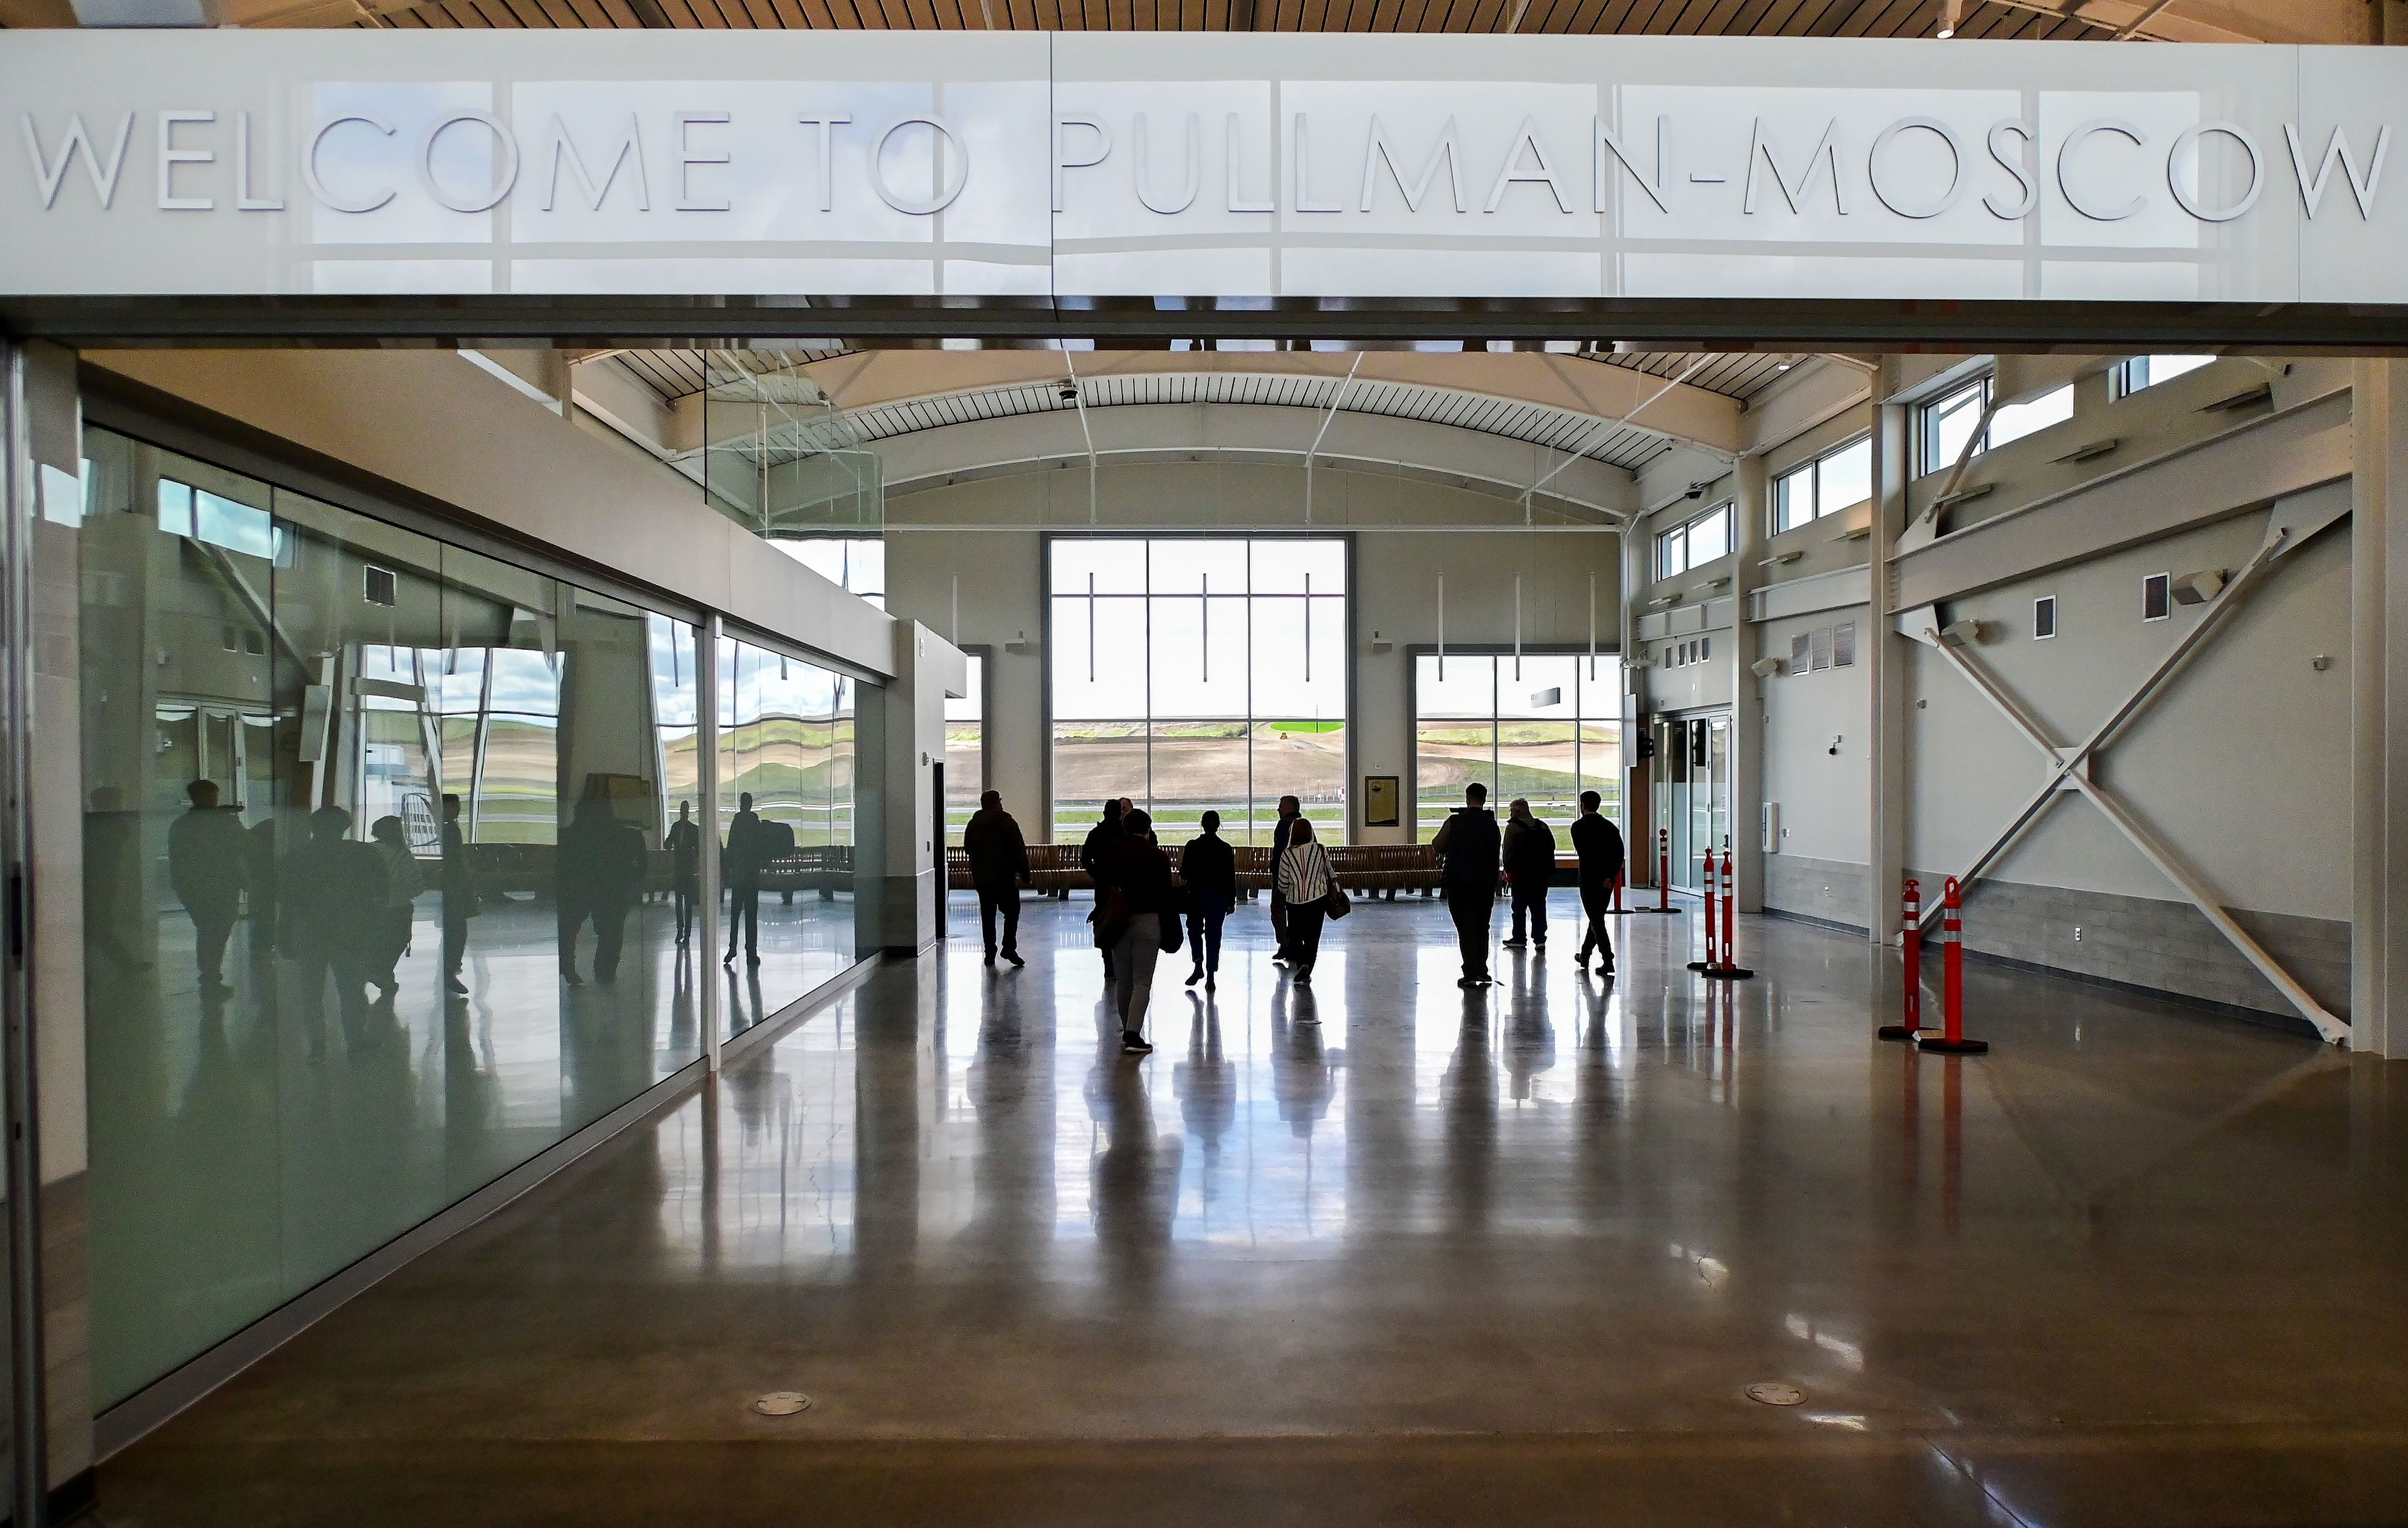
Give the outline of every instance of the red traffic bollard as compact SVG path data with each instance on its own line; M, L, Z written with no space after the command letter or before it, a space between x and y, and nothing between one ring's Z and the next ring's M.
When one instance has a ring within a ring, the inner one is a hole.
M1703 923L1704 950L1702 959L1687 963L1687 968L1698 972L1710 971L1719 964L1721 953L1718 945L1720 921L1717 916L1717 886L1713 856L1710 848L1701 860L1701 900L1704 913Z
M1618 914L1625 911L1623 904L1624 876L1618 872L1613 880L1612 890L1611 911Z
M1735 894L1733 859L1727 843L1721 858L1719 872L1711 851L1702 862L1706 945L1706 959L1688 963L1688 968L1717 979L1742 979L1753 977L1755 973L1735 964Z
M1990 1049L1985 1041L1968 1039L1963 1035L1963 993L1960 886L1953 876L1945 881L1942 908L1943 983L1943 1034L1940 1036L1922 1035L1917 1042L1921 1050L1946 1054L1982 1054Z
M1877 1036L1885 1040L1914 1040L1919 1036L1921 1004L1920 964L1922 941L1919 882L1911 877L1905 882L1902 900L1902 941L1903 958L1902 1022L1880 1026Z

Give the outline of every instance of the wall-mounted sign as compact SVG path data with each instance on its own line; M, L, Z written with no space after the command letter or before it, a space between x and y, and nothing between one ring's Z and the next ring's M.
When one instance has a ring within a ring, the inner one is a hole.
M1400 825L1400 777L1375 775L1364 777L1365 825L1369 827L1393 827Z
M0 294L228 293L896 295L1080 298L1897 298L2408 303L2408 196L2389 140L2408 124L2408 55L2395 50L1766 39L1145 35L227 32L0 34L0 101L16 150L0 156Z

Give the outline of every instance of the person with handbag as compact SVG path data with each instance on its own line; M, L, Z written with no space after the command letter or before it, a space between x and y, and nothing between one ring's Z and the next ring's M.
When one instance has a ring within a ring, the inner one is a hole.
M1097 916L1098 937L1111 939L1106 947L1112 963L1124 1054L1143 1056L1154 1049L1142 1035L1157 960L1166 947L1175 950L1181 941L1177 918L1178 899L1168 858L1154 840L1150 815L1140 808L1122 813L1120 838L1103 850L1098 861L1098 884L1104 888Z
M1278 862L1275 879L1286 906L1292 977L1298 985L1310 986L1326 918L1343 915L1343 893L1339 890L1327 850L1316 841L1312 822L1299 815L1292 825L1288 846Z

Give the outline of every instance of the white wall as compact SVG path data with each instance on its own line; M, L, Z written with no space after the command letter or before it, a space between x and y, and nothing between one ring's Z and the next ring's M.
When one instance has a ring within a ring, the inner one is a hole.
M1409 687L1411 648L1438 641L1437 579L1445 576L1448 647L1511 646L1515 576L1521 575L1524 645L1586 647L1593 573L1599 649L1612 651L1619 629L1619 537L1610 529L1534 533L1518 528L1519 507L1490 493L1389 475L1316 468L1311 527L1304 521L1304 469L1296 464L1209 462L1107 465L1097 478L1101 529L1226 527L1231 535L1315 530L1354 535L1353 776L1381 774L1412 778ZM991 647L986 732L989 780L1034 835L1045 820L1042 559L1044 533L1089 531L1087 474L1083 464L1069 468L984 478L901 496L888 502L887 582L889 610L952 637L954 580L959 579L961 645ZM1410 828L1363 830L1355 841L1406 841ZM1402 526L1482 528L1405 530Z

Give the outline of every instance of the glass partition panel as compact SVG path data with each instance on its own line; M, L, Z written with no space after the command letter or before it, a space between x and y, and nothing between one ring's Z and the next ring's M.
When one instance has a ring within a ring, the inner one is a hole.
M723 637L720 656L722 881L726 911L724 1029L732 1035L771 1017L850 966L855 958L853 869L856 728L855 686L830 670L749 642Z
M98 1405L111 1405L620 1104L699 1054L689 968L680 965L660 849L679 775L691 800L695 687L690 630L657 614L194 461L94 429L93 511L79 533L94 1382Z

